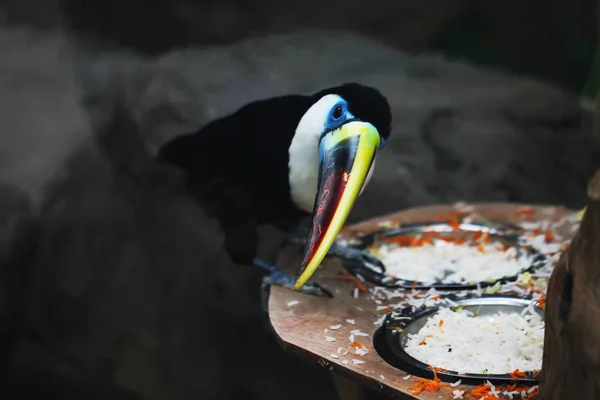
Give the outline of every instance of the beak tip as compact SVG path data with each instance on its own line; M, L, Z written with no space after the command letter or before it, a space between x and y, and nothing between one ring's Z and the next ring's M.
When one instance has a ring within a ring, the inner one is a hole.
M295 290L299 290L305 283L307 279L305 278L301 275L299 275L296 279L294 283L294 288Z

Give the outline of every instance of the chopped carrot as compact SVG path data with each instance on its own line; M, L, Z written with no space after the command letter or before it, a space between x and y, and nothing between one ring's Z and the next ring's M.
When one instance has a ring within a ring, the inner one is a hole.
M544 294L543 292L539 300L538 301L538 306L541 308L545 308L546 296L545 292Z
M549 243L554 242L554 235L552 231L549 230L545 232L545 239L546 243Z
M439 326L442 327L444 323L444 320L440 320L439 322Z
M477 386L471 390L470 396L479 398L487 395L490 391L490 387L485 383L484 383Z
M520 378L525 378L526 376L526 374L520 371L518 370L520 369L516 369L516 370L510 373L510 375L513 379L517 380Z
M538 394L539 396L539 390L540 389L536 388L525 398L527 399L531 399L537 396Z
M351 346L356 349L358 348L362 348L362 345L359 343L355 341L351 343Z
M413 382L416 382L416 385L406 388L412 393L416 395L420 394L424 391L435 392L439 391L441 387L446 387L451 386L447 383L442 383L436 373L436 369L430 366L428 366L432 369L434 377L433 380L426 379L422 378L418 378Z
M424 234L424 236L416 241L414 245L416 247L433 244L431 240L426 236Z
M522 207L517 210L517 215L527 215L527 216L531 215L535 213L535 211L533 208L529 207Z
M383 237L379 239L382 240L387 240L391 242L398 243L402 245L409 245L409 247L412 243L413 238L409 236L395 236L397 237L387 238Z
M366 287L360 280L353 276L348 273L347 273L340 279L346 280L353 281L358 288L362 293L368 293L368 291Z

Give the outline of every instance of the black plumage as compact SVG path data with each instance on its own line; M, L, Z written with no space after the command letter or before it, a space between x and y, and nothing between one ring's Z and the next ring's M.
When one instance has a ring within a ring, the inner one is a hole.
M287 232L292 232L307 213L297 208L291 197L288 176L289 148L300 120L309 108L322 97L328 94L337 94L347 101L350 110L359 119L370 122L376 127L383 139L388 139L391 129L391 111L386 99L376 89L352 83L323 90L313 95L291 95L253 102L233 113L208 124L195 133L177 137L163 146L159 153L159 159L186 171L189 192L209 213L217 218L225 236L225 248L234 263L250 265L257 256L258 238L257 227L262 224L272 225Z

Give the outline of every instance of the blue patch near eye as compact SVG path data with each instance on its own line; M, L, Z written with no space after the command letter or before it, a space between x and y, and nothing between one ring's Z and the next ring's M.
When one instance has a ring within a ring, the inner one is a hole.
M348 109L347 103L343 100L338 102L330 109L329 114L325 123L324 131L326 132L331 131L336 129L344 123L349 120L355 118L352 114Z

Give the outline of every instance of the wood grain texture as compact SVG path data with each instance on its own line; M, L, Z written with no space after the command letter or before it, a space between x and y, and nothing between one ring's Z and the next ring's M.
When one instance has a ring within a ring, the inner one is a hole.
M321 298L300 294L278 287L272 287L268 301L268 312L273 329L285 349L300 356L316 362L328 369L358 381L362 384L402 398L411 399L451 399L454 388L443 388L437 392L424 392L418 396L411 395L408 389L414 382L402 379L406 374L383 361L372 347L372 336L377 328L374 322L386 312L376 310L378 305L368 295L361 293L357 299L352 296L355 286L352 282L341 279L344 273L339 260L327 258L314 279L331 290L335 297L331 299ZM350 226L343 230L341 236L347 238L358 236L380 229L381 224L388 222L392 224L428 221L443 217L449 218L456 210L453 205L438 205L411 209ZM532 220L544 220L563 217L573 212L561 207L535 206L502 203L474 205L473 217L518 224L523 218L517 211L523 207L531 207L535 212L527 216ZM369 337L356 336L354 340L367 347L369 353L363 356L355 355L348 338L350 331L356 329L368 333ZM299 255L292 251L283 251L277 263L295 272L300 260ZM349 351L349 355L336 357L339 346ZM570 227L566 225L562 236L568 238L572 235ZM335 342L325 341L325 335L335 337ZM334 331L329 328L341 323L342 327ZM470 390L468 386L462 385L455 389ZM353 364L352 359L365 361L361 364ZM394 299L389 303L397 303L399 299ZM355 320L353 325L346 320ZM342 360L349 360L345 366Z
M591 400L600 398L600 170L590 182L588 192L589 200L580 228L567 251L562 255L553 272L548 287L546 315L545 347L541 385L541 399L546 400L558 400L566 399Z

